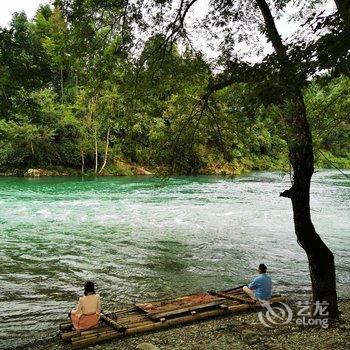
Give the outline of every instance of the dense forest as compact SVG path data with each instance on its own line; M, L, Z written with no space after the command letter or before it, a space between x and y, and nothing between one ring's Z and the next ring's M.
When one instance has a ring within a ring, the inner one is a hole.
M132 174L127 164L145 166L154 170L185 174L202 173L238 173L243 170L260 169L289 170L288 149L278 108L263 102L254 84L238 82L216 92L211 107L193 114L193 107L205 92L209 81L215 78L216 72L203 56L188 45L175 44L166 46L164 50L154 50L164 39L161 33L150 36L138 53L123 48L129 40L117 35L111 36L108 27L95 28L86 42L87 33L73 27L59 6L41 6L31 22L24 13L15 13L9 28L0 28L0 171L24 171L29 168L61 169L90 174ZM317 167L350 167L349 122L350 78L342 75L329 79L326 74L310 80L304 88L304 97L312 132Z

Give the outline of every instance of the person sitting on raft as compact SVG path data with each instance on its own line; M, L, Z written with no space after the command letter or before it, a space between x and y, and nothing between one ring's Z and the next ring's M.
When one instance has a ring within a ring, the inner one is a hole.
M94 283L90 281L85 283L84 290L84 296L80 297L76 309L70 312L70 317L72 321L73 326L75 330L80 331L89 329L98 325L100 317L101 310L100 295L95 293Z
M267 302L271 299L272 289L272 282L270 276L266 274L267 268L265 264L260 264L258 268L259 275L254 278L248 286L243 286L243 290L249 297L255 301Z

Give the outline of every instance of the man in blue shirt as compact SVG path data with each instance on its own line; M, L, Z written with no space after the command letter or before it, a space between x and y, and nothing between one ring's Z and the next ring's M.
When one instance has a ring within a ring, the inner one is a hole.
M243 286L243 291L248 295L254 300L267 301L271 299L272 286L272 282L270 276L266 274L267 268L265 264L260 264L258 268L259 275L254 278L248 286Z

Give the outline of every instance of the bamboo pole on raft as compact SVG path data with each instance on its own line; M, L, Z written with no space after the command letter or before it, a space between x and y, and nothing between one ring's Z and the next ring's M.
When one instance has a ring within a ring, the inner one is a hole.
M226 307L228 309L220 309L198 313L192 315L179 317L167 320L163 322L151 323L147 320L145 320L145 325L141 325L137 327L129 328L123 333L113 330L82 337L78 337L72 340L72 349L81 349L97 343L104 342L108 340L119 338L129 335L168 328L176 325L187 324L209 318L227 314L261 307L260 304L253 305L247 304L237 304ZM275 303L285 300L285 297L275 297L270 303Z

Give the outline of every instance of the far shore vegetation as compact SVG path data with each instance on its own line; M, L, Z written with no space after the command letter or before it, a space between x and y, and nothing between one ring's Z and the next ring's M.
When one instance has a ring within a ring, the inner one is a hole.
M33 20L29 21L24 13L15 14L8 29L2 27L0 35L1 52L0 57L0 174L5 175L24 175L30 169L42 169L40 175L130 175L147 173L188 174L212 174L233 175L252 170L289 170L288 147L285 138L285 128L280 119L280 109L264 104L254 83L239 83L231 85L215 93L214 109L192 115L195 103L205 92L208 82L215 77L214 71L202 56L187 47L179 48L175 43L165 52L160 52L148 58L147 64L140 64L164 38L159 34L148 39L139 57L131 58L127 50L118 52L120 38L104 41L105 28L90 37L89 48L94 47L93 51L81 46L82 34L74 31L59 7L41 6ZM311 80L303 90L310 125L312 130L316 168L350 168L349 127L348 111L350 78L341 75L332 79L325 77Z

